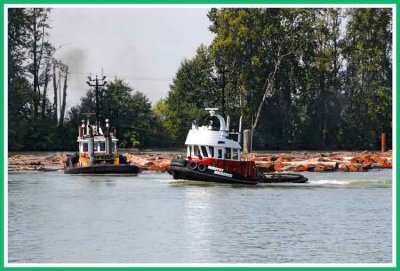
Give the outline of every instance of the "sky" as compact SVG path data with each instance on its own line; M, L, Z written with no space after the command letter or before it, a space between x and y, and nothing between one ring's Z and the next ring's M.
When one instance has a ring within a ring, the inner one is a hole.
M210 45L214 35L208 30L210 24L207 15L208 9L201 8L72 8L55 8L51 10L49 38L55 48L60 47L54 56L61 60L69 66L69 74L67 97L67 108L79 103L81 97L87 93L88 89L86 82L89 75L103 74L107 76L107 80L112 81L116 76L126 81L131 87L146 94L152 103L166 96L173 78L182 61L195 55L197 47L201 44Z

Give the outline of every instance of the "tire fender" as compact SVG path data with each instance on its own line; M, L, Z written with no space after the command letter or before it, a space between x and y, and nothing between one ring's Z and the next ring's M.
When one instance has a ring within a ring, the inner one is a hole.
M197 167L198 166L196 162L192 161L188 164L189 169L195 170Z
M198 168L199 171L204 172L206 170L207 166L203 164L198 164L197 168Z

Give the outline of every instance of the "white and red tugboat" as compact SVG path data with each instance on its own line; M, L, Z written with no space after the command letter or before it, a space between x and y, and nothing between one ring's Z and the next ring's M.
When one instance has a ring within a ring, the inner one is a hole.
M219 119L219 130L213 130L212 124L205 126L198 126L194 123L188 134L185 144L187 147L187 159L173 159L167 172L172 175L174 179L183 179L236 184L281 183L279 182L303 183L309 180L302 175L289 173L264 173L257 167L254 160L248 159L241 159L241 144L240 146L241 123L239 126L239 133L229 133L229 116L227 123L223 117L215 112L217 108L207 108L211 117ZM228 137L234 134L239 136L237 141Z
M139 172L139 168L134 165L129 165L125 157L118 154L117 145L116 130L110 128L110 124L108 119L106 119L105 131L104 134L97 120L94 125L91 125L88 118L86 123L84 119L79 129L79 135L77 141L79 145L79 152L73 156L68 157L64 169L64 173L69 174L135 174Z

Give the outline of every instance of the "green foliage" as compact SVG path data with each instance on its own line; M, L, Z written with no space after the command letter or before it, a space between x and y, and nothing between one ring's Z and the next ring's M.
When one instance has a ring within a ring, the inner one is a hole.
M44 64L49 57L52 46L46 39L47 36L46 31L48 27L47 23L49 10L38 8L10 8L8 17L8 100L9 150L23 150L27 148L34 150L42 150L54 148L51 130L54 128L54 123L47 120L47 117L53 113L47 111L45 105L42 109L42 120L37 120L40 99L45 104L50 103L44 93L40 94L40 89L44 84L45 73Z
M56 49L48 40L47 30L50 26L48 22L49 9L37 8L10 8L9 12L8 33L8 72L8 82L9 150L76 150L77 127L83 117L83 113L96 111L94 91L90 90L82 100L81 104L70 109L64 122L64 103L60 105L61 113L57 115L57 94L65 89L61 86L57 89L57 81L63 81L64 87L67 81L68 67L60 61L53 58ZM144 94L133 89L121 80L116 79L105 88L100 91L99 104L101 114L100 118L104 127L104 119L109 118L113 126L117 127L121 147L166 147L169 142L163 135L163 125L152 111L150 102ZM47 96L52 80L54 84L54 102L50 102Z
M254 120L258 107L266 90L266 86L279 57L283 59L274 78L273 90L261 113L261 122L256 132L255 146L263 148L280 148L284 147L295 148L322 148L336 144L335 138L328 143L327 135L336 128L340 114L336 109L340 100L338 96L341 90L339 84L339 65L338 60L340 53L339 39L340 15L341 11L336 9L223 9L210 11L209 16L212 23L211 29L216 35L211 47L216 58L230 71L227 98L232 107L228 113L233 114L240 112L244 117L248 128Z
M178 71L174 82L166 100L161 102L159 111L167 116L164 122L172 138L182 143L192 120L200 120L204 108L211 102L207 85L212 85L213 70L214 62L216 70L227 70L225 91L226 111L234 122L243 114L246 129L252 126L273 70L278 68L273 80L273 91L269 93L261 112L261 120L255 131L254 147L259 148L347 149L362 148L376 148L380 131L391 133L391 89L391 14L389 9L356 9L348 11L341 9L265 9L224 8L210 10L208 16L211 23L209 29L216 35L209 48L202 48L193 59L185 60ZM214 87L213 93L214 105L220 107L220 90ZM343 21L348 21L347 31L343 26ZM282 61L277 65L279 57Z
M379 142L380 133L384 131L391 135L392 119L392 64L391 60L392 56L392 15L390 9L353 9L348 12L351 18L347 26L347 31L346 46L344 50L344 55L348 62L348 67L344 74L346 90L345 94L346 100L345 109L343 113L343 138L347 144L350 144L357 148L368 148Z
M26 15L26 10L19 8L9 9L8 20L8 84L12 83L15 79L23 77L26 71L24 64L27 58L26 53L26 49L28 40L27 33L29 26L29 21Z
M196 56L192 59L187 59L182 62L170 87L170 91L165 101L160 101L158 105L159 113L164 114L164 123L170 139L178 145L182 145L185 139L187 133L190 128L192 121L199 121L207 117L207 114L203 108L218 106L220 93L217 91L215 83L212 77L213 65L213 60L210 55L208 49L202 45L197 50Z
M113 82L109 83L104 89L100 89L99 94L100 123L104 127L104 120L109 119L112 126L117 128L117 137L120 139L119 146L125 148L139 147L141 148L157 146L162 146L166 141L162 142L158 133L159 127L156 118L151 109L151 104L147 97L142 92L136 91L122 80L115 78ZM96 113L95 92L92 88L81 100L81 104L71 109L69 122L75 123L76 127L80 124L80 120L84 118L85 113ZM76 134L76 129L71 131Z
M225 113L231 117L231 123L237 123L240 116L244 116L244 129L256 126L254 147L265 149L373 149L378 147L380 132L385 131L391 140L392 122L392 9L376 8L349 9L231 8L209 10L210 30L215 36L210 46L199 45L195 57L181 61L167 96L152 105L144 94L135 90L124 81L116 78L106 87L100 90L100 118L103 127L107 117L116 128L121 147L129 148L134 147L145 148L182 146L192 121L203 122L207 117L206 107L221 107L221 71L225 71ZM49 9L19 8L10 8L8 19L8 84L9 150L76 150L77 127L83 117L83 113L96 112L94 90L89 90L79 105L70 109L63 125L57 123L55 102L50 102L47 96L47 89L51 80L57 77L51 73L53 67L59 68L63 65L52 57L56 49L48 40L46 31L50 26L48 22ZM255 118L259 115L259 121L254 126Z

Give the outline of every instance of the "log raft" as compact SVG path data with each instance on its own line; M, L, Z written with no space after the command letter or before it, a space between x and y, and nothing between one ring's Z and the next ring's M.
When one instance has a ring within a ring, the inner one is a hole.
M390 150L389 152L343 152L321 153L285 153L272 155L258 154L253 158L258 166L267 172L282 171L293 171L297 172L306 171L325 172L329 171L362 172L372 169L392 168L392 154Z
M278 172L289 171L300 172L304 171L323 172L341 171L348 172L361 172L375 169L392 168L392 151L386 152L335 152L319 153L313 152L269 153L246 154L241 158L246 159L254 159L257 166L266 172ZM23 171L51 171L62 170L68 155L39 156L37 155L20 155L13 155L8 158L8 172ZM179 156L184 156L184 154L167 154L135 152L136 153L125 153L128 163L139 166L141 170L160 172L165 172L168 168L171 160Z

